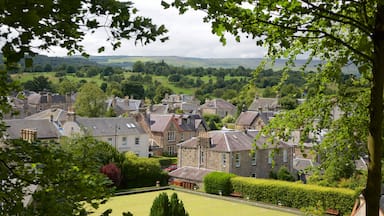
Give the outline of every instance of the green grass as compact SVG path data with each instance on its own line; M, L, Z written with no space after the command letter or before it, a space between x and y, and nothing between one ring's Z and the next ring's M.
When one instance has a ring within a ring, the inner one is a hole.
M192 216L229 216L233 215L242 216L260 215L267 216L293 216L295 214L274 210L233 202L191 194L183 192L170 190L151 192L129 195L112 197L106 204L101 206L93 215L99 215L107 209L110 208L113 210L111 215L122 215L122 212L130 211L135 216L145 216L149 215L151 206L153 201L158 194L166 191L169 196L174 192L176 192L178 196L183 202L186 210Z

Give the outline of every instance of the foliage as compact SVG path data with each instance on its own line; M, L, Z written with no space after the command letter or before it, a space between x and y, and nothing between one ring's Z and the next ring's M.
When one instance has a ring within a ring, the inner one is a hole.
M316 206L318 201L321 200L323 208L326 209L330 208L339 210L342 215L347 215L351 212L355 199L358 195L355 191L347 189L324 187L313 185L274 180L260 179L241 177L235 177L230 179L234 190L235 191L240 193L245 197L249 197L249 199L277 205L278 204L289 207L298 208L298 209L307 207Z
M123 179L121 186L123 188L131 188L153 186L157 183L155 182L159 180L161 185L164 185L168 183L168 175L162 171L159 163L157 159L151 158L141 158L130 152L126 152L124 160L121 167Z
M101 174L88 169L84 169L76 158L71 154L65 151L58 145L54 143L29 143L20 140L6 141L6 147L0 151L0 179L2 185L0 193L3 214L18 215L76 215L83 214L88 210L83 206L86 203L95 208L107 197L113 192L107 186L110 182ZM23 197L29 193L32 197L35 204L24 207L22 203ZM36 190L27 192L26 187L38 186Z
M121 172L119 168L113 163L110 163L105 165L100 168L100 172L107 176L112 182L113 182L114 186L119 187L121 180Z
M47 77L43 76L37 76L39 77L34 77L33 80L29 81L28 80L25 84L24 82L24 89L26 89L32 91L38 92L43 91L51 91L52 89L52 84L48 79Z
M346 115L354 115L353 123L368 119L366 126L351 131L355 133L367 133L367 146L370 162L368 166L367 191L366 197L367 203L367 215L378 215L379 205L379 196L381 177L381 166L383 137L382 133L383 121L383 106L384 64L382 60L384 55L384 37L382 37L384 30L384 4L383 0L357 1L326 1L322 0L306 1L288 1L284 0L264 1L241 1L233 0L218 2L213 0L191 1L173 0L171 4L162 0L162 5L166 8L173 6L179 9L180 14L190 9L206 11L204 22L210 23L214 34L220 37L220 41L225 44L228 33L234 36L237 41L241 41L241 36L245 35L254 39L257 45L265 45L268 49L268 56L274 60L281 57L288 58L282 81L286 80L289 67L294 66L294 59L301 54L307 54L309 58L303 69L316 57L324 61L318 65L317 72L322 75L319 80L322 84L335 82L340 83L342 68L351 63L356 65L362 78L368 80L368 106L349 106L342 109ZM332 151L341 154L347 149L349 145L355 145L351 148L356 150L356 141L350 143L344 142L338 144L339 139L333 142L335 149L328 148L328 152ZM333 99L336 103L349 98L341 96ZM341 138L349 133L343 130L338 133ZM312 123L306 120L298 129ZM315 93L322 96L324 88ZM352 107L362 112L355 111L347 112ZM347 154L350 159L354 159L353 155ZM335 124L336 127L348 127ZM364 95L363 90L359 95ZM343 33L339 34L341 28ZM335 150L342 148L342 151ZM365 113L369 115L359 115ZM296 118L301 118L299 114Z
M92 83L86 83L80 88L78 93L76 97L75 108L77 114L81 116L94 117L99 117L104 115L106 106L105 103L106 97L104 93L96 84Z
M205 176L203 180L204 184L204 189L206 193L228 195L233 191L230 180L232 178L236 176L233 174L226 173L222 172L211 172Z
M185 211L183 203L181 200L179 200L176 193L171 194L171 199L169 200L167 193L163 192L164 193L160 193L158 197L157 196L153 202L150 213L150 216L188 216L189 214Z
M204 120L207 124L210 130L216 130L221 128L222 126L221 118L217 115L213 114L204 114L203 116Z
M288 171L287 167L283 166L281 166L278 171L276 176L278 180L291 181L295 181L295 177Z

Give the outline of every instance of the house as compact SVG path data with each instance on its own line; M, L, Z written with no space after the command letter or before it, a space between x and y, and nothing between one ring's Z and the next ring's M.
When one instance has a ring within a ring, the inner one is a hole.
M63 124L62 131L62 135L65 136L81 135L88 134L99 140L104 141L112 145L120 152L125 152L130 151L141 157L149 157L149 136L137 122L134 118L118 118L114 117L104 118L90 118L76 117L75 112L68 112L68 120Z
M197 136L200 131L206 131L207 129L206 125L203 119L198 115L190 115L184 114L180 115L176 114L150 114L148 120L148 126L151 132L151 137L154 141L159 147L159 151L164 154L171 155L176 155L177 152L176 145L177 144L193 137Z
M263 178L268 178L271 171L276 173L278 169L283 166L287 167L290 172L294 172L293 167L293 148L287 143L280 141L275 141L275 143L270 143L266 137L261 137L254 141L258 131L246 131L230 130L226 130L212 131L206 133L201 131L198 137L194 137L179 144L178 155L178 169L169 174L177 180L185 180L186 176L180 176L179 169L183 170L187 167L197 173L204 171L218 171L235 174L241 176ZM189 182L193 179L187 179Z
M235 129L240 130L250 130L248 129L255 130L260 130L266 125L269 123L270 119L274 117L275 113L276 112L267 111L263 112L255 111L243 111L245 112L241 112L235 123Z
M188 114L188 113L192 114L196 114L200 105L200 101L193 96L192 95L178 94L174 94L170 95L166 94L164 99L161 101L163 105L167 105L169 106L171 110L180 110L184 113Z
M6 126L5 137L7 139L22 139L30 141L36 139L44 141L55 140L59 140L60 134L57 128L53 122L47 119L34 120L28 119L12 119L10 120L3 120Z
M232 104L222 99L216 99L208 100L208 98L204 104L200 106L200 111L202 115L207 114L211 114L221 116L219 117L223 118L228 115L236 116L237 108Z
M124 98L114 97L107 100L107 109L113 109L117 116L119 116L123 114L128 114L134 112L139 112L140 108L143 108L143 101L127 97Z
M278 102L278 98L261 98L257 96L253 101L249 107L248 110L251 111L260 111L258 112L267 111L279 111L280 107Z

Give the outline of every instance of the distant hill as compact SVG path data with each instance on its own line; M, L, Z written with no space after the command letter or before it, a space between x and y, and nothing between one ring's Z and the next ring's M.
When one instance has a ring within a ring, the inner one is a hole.
M94 61L100 64L107 65L123 67L131 70L133 64L137 61L148 62L146 61L158 62L163 61L168 64L175 66L194 67L198 67L229 68L236 68L240 66L247 68L255 68L259 65L262 60L261 58L197 58L189 57L167 56L91 56L90 60ZM281 69L285 66L286 60L278 59L272 69L278 70ZM353 65L348 67L344 68L345 73L357 73L357 69ZM308 70L315 70L315 68L321 61L315 60L308 66ZM304 64L306 60L295 60L296 67L294 68L298 68ZM269 63L268 68L272 67Z
M163 61L170 65L188 67L201 67L208 68L206 67L219 68L236 68L240 66L253 69L257 67L263 59L259 58L197 58L189 57L167 56L90 56L88 59L80 56L60 57L51 57L43 55L38 55L33 57L33 62L34 66L39 65L44 66L45 64L49 64L53 67L63 64L75 66L88 65L100 65L113 66L131 69L133 64L137 61L148 62L148 61L157 62ZM266 67L276 70L282 69L285 66L286 60L280 59L275 62L273 68L270 64ZM357 68L353 65L343 68L345 73L357 74ZM315 67L321 62L314 60L306 69L315 71ZM295 60L296 69L304 64L306 60ZM0 63L2 63L2 54L0 54ZM24 66L24 60L19 63Z

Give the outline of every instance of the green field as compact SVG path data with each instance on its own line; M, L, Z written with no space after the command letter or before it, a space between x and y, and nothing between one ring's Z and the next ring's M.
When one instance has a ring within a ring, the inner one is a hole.
M269 216L293 216L295 214L253 206L236 202L232 202L224 200L206 197L178 191L166 190L167 191L161 191L142 193L130 195L112 197L106 204L101 206L93 215L99 215L104 211L109 208L113 209L112 214L110 215L121 216L123 211L124 212L130 211L135 216L148 216L153 201L158 194L162 192L166 192L170 196L173 192L177 193L179 198L183 201L186 211L192 216L229 216L233 215L240 216L252 216L256 215Z

